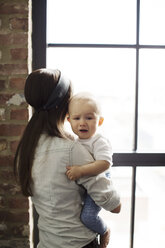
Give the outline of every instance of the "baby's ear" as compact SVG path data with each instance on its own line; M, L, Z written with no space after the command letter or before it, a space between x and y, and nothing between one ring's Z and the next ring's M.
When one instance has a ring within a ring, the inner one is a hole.
M70 118L68 114L67 118L67 122L68 120L70 123Z
M67 116L67 121L71 122L70 121L70 117L68 116Z
M102 118L101 116L99 120L98 126L101 126L104 120L103 116Z

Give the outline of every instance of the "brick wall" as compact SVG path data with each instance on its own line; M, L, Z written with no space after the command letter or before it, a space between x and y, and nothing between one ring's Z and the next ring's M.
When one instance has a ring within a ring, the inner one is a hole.
M15 183L13 175L13 158L19 139L28 119L28 113L27 106L24 100L23 93L24 84L28 71L28 28L29 0L0 0L0 248L25 248L29 247L29 213L28 215L29 206L28 199L23 197L20 192L19 188Z

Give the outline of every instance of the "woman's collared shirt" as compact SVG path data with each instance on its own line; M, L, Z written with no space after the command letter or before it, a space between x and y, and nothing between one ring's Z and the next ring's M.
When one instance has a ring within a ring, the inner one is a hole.
M80 217L82 206L82 200L84 191L83 186L91 196L98 205L110 211L117 207L120 202L119 196L113 187L111 180L107 179L103 173L95 177L85 177L78 180L77 183L69 180L65 174L67 165L80 165L89 163L93 161L92 157L86 149L82 145L77 142L65 139L54 137L50 137L46 135L42 135L36 150L32 173L33 182L32 186L33 194L32 200L39 215L38 225L40 242L39 243L38 248L80 248L91 242L95 238L95 234L84 226L80 221ZM79 184L83 187L80 187Z

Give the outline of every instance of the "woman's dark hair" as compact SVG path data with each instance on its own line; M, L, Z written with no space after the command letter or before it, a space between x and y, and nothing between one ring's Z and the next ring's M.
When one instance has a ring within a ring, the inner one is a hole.
M60 76L60 71L56 70L40 69L35 71L34 71L28 76L26 80L24 92L26 101L30 105L34 108L34 112L24 131L24 132L17 149L14 160L14 173L21 187L23 195L28 196L32 196L31 184L32 182L32 176L31 174L34 156L36 147L41 134L45 133L50 136L54 136L58 137L63 138L62 127L64 123L66 115L68 111L68 105L71 95L71 85L66 94L62 100L58 107L55 107L49 110L44 110L43 107L47 102L51 94L56 87L58 83Z

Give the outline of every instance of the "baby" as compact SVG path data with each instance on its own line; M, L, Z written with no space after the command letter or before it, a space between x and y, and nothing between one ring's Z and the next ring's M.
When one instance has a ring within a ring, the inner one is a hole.
M68 120L74 133L78 136L78 141L87 148L87 150L91 153L95 160L93 163L88 164L80 166L67 166L67 170L66 175L71 180L76 180L80 178L80 177L97 175L104 172L108 178L110 174L108 170L112 164L112 149L109 141L104 137L100 134L96 134L97 127L102 125L104 118L100 114L100 109L99 105L96 100L92 95L85 93L79 93L72 97L69 106L69 115ZM110 230L103 221L98 215L101 209L99 206L97 206L90 196L87 193L81 215L81 221L90 229L96 233L100 234L100 248L106 248L109 242L110 236ZM115 213L117 209L110 211Z

